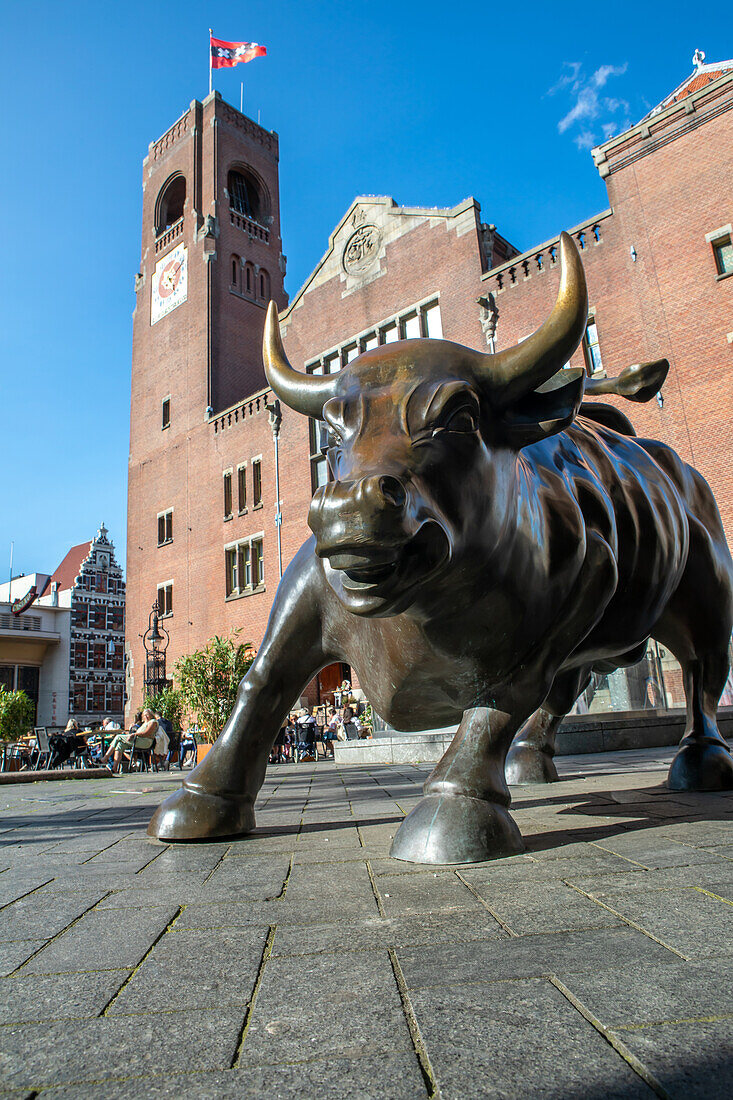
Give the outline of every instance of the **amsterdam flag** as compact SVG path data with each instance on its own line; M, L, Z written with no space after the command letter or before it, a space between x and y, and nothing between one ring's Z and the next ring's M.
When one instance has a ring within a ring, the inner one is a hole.
M216 39L210 35L211 57L211 68L233 67L240 63L246 63L257 57L266 55L267 51L265 47L256 43L246 42L232 42Z

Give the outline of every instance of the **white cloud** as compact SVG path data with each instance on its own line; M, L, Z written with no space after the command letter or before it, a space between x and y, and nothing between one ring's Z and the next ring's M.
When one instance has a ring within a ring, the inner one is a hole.
M590 130L583 130L573 140L577 147L581 150L593 148L597 143L595 139L594 132Z
M598 95L611 78L623 76L627 69L627 63L617 66L606 64L597 68L590 76L586 76L580 62L564 62L564 70L556 84L549 90L547 94L568 93L573 97L574 103L558 122L558 130L562 135L578 124L583 128L572 138L579 149L590 148L597 143L597 133L602 132L605 140L617 128L617 124L610 121L607 116L621 111L629 113L629 103L617 97ZM600 131L596 131L596 124L600 127Z

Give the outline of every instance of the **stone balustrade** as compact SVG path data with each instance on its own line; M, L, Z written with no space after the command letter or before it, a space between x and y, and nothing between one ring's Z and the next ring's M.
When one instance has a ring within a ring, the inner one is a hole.
M486 273L483 278L493 284L491 289L499 293L555 267L559 259L559 235L537 248L514 257ZM612 211L608 210L603 213L569 231L581 252L603 244L603 222L612 215Z

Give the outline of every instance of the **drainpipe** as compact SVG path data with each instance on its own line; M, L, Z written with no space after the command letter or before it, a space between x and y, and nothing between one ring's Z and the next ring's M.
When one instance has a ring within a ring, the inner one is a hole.
M282 517L279 478L279 436L282 419L280 401L276 398L273 403L264 405L267 410L269 423L272 430L275 455L275 470L276 494L275 519L277 539L279 578L282 578L282 540L281 535Z

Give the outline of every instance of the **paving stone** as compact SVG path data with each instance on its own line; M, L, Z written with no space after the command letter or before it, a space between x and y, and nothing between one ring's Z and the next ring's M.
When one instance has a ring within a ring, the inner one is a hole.
M612 965L615 958L623 958L626 965L645 965L649 962L679 961L677 956L634 929L625 927L583 931L574 931L563 934L544 934L464 944L459 951L448 945L436 944L428 948L400 949L397 953L408 985L414 987L488 981L500 979L540 976L568 969L591 969Z
M0 875L0 906L5 906L41 887L48 882L52 881L53 876L47 873L37 872L29 874L23 871L12 868Z
M7 1026L3 1028L0 1052L0 1086L32 1089L72 1082L94 1082L112 1078L147 1078L151 1075L180 1072L182 1057L188 1069L215 1070L228 1068L235 1055L243 1020L243 1011L226 1009L212 1012L179 1013L124 1017L107 1017L91 1020Z
M689 958L718 954L723 950L733 950L733 905L725 901L719 901L694 888L656 891L645 894L640 891L616 893L609 889L603 898L604 902Z
M129 975L129 970L121 969L77 974L42 975L23 972L4 979L0 984L0 1022L4 1024L77 1017L91 1017L99 1015Z
M332 1057L290 1064L250 1066L240 1070L109 1082L95 1087L94 1100L138 1100L143 1095L154 1095L158 1100L230 1100L234 1096L248 1100L289 1100L293 1097L317 1097L321 1100L424 1100L426 1092L416 1057L410 1053L371 1053L355 1058ZM47 1100L89 1100L89 1090L84 1086L68 1086L47 1090ZM27 1094L18 1092L19 1100Z
M70 893L50 890L46 887L18 900L0 911L0 940L11 940L35 938L48 939L57 934L106 895L100 890L82 890Z
M509 938L495 919L484 909L445 914L430 913L394 918L384 918L377 916L367 920L291 926L279 925L272 956L377 949L385 946L396 947L420 946L433 943L458 944L491 937Z
M335 892L341 896L345 894L373 898L373 891L368 871L364 861L354 861L343 864L333 863L302 865L293 868L288 882L287 893L289 900L319 898Z
M268 926L233 931L221 929L211 932L169 932L161 938L110 1007L109 1014L164 1011L172 1009L209 1008L247 1004L251 996L269 931Z
M721 858L712 850L696 848L671 841L651 842L642 835L627 835L620 837L610 838L603 842L603 847L610 851L632 858L648 868L657 868L720 862Z
M0 976L11 974L15 969L24 963L45 944L46 940L17 940L0 944Z
M363 1052L366 1040L371 1050L408 1051L413 1048L387 951L331 955L313 955L270 959L267 963L243 1047L240 1065L298 1060L339 1054L353 1056Z
M602 1080L604 1098L651 1100L652 1092L598 1033L550 983L539 981L523 981L420 990L410 997L443 1100L492 1097L575 1097L601 1095L596 1090Z
M207 880L207 885L212 891L224 886L237 892L243 900L265 900L279 896L282 891L290 869L290 861L284 854L273 857L253 857L245 861L241 859L222 861Z
M639 968L629 967L623 957L618 957L615 965L589 972L575 973L557 972L557 976L604 1025L611 1027L649 1023L685 1018L733 1015L733 957L697 962L680 962L658 965L648 963Z
M155 857L153 863L149 864L149 870L148 875L158 876L164 873L177 872L199 872L210 873L219 864L230 848L230 844L206 844L184 845L180 844L170 846L161 851L157 846L150 851L150 858Z
M37 973L55 973L136 966L178 911L175 906L151 906L122 917L117 912L96 910L87 913L69 929L50 943L28 963L28 970Z
M713 882L729 893L733 882L733 861L729 867L707 864L656 869L645 871L640 868L636 871L609 875L595 875L589 878L581 868L581 874L573 875L572 868L563 876L565 880L605 901L607 892L632 891L638 890L645 891L668 890L683 887L698 887L710 889Z
M396 916L405 914L446 908L475 910L482 907L480 903L463 882L456 875L426 870L421 874L397 876L381 881L378 886L384 908L388 916Z
M682 1100L729 1100L733 1085L733 1020L728 1020L713 1022L683 1022L633 1030L617 1031L618 1037L651 1071L670 1096Z
M499 919L503 921L510 930L520 935L563 931L573 929L620 926L623 922L603 907L581 895L565 884L545 883L539 891L536 883L525 883L498 887L492 884L478 883L475 888Z

